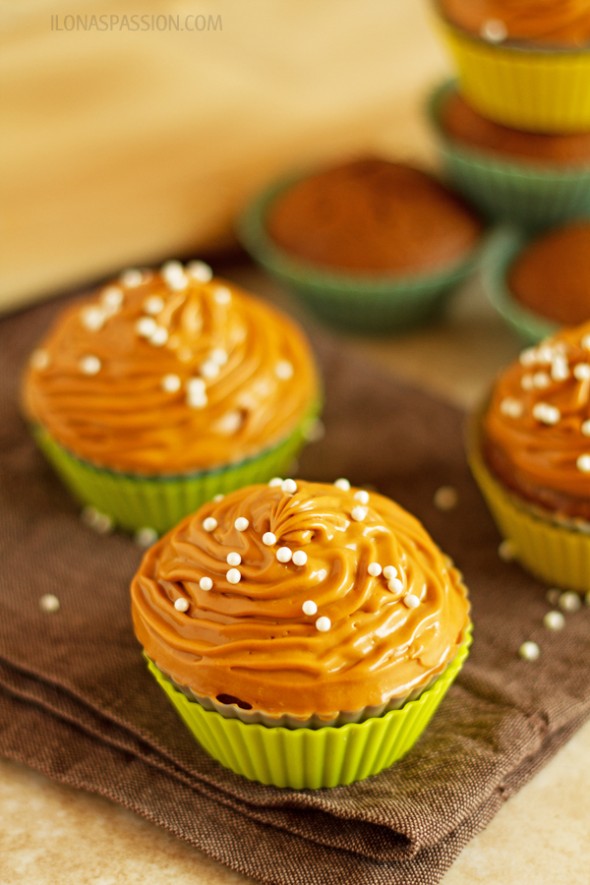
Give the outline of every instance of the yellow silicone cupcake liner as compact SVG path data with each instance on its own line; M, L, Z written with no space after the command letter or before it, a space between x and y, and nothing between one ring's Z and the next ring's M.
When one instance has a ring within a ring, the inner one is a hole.
M503 124L524 130L565 133L590 129L590 49L558 49L531 47L521 44L490 44L443 21L442 26L443 36L457 66L462 90L465 96L483 115Z
M590 523L560 523L549 513L544 513L523 501L507 490L492 476L485 464L480 449L478 416L473 422L469 432L468 451L470 467L501 534L512 543L515 558L533 575L546 583L583 593L590 593Z
M282 726L272 727L225 717L215 710L207 710L176 688L152 662L148 660L148 667L199 744L215 759L225 767L246 778L263 784L296 789L333 787L352 783L378 773L403 757L418 740L459 672L469 652L471 629L452 662L430 688L423 692L419 698L381 716L339 726L289 729Z

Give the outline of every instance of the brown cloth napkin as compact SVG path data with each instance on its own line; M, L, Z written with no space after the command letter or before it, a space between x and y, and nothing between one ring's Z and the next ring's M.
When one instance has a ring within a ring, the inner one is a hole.
M590 610L570 617L562 634L550 634L540 623L547 607L543 586L497 556L498 536L467 470L463 450L463 414L451 407L378 371L323 334L314 338L326 385L326 437L305 450L299 473L311 479L333 479L343 474L356 484L370 484L412 510L463 570L473 603L475 642L471 657L422 739L405 759L382 774L352 786L323 791L278 790L251 783L221 768L198 747L146 670L130 626L128 586L142 552L124 535L98 536L79 521L77 508L36 450L18 413L18 384L25 358L63 302L54 302L0 322L0 548L2 559L0 605L0 754L26 764L62 782L109 797L168 830L232 868L267 883L386 883L390 885L434 885L465 844L590 715ZM433 506L433 495L440 485L454 485L459 497L456 509L445 514ZM518 659L517 649L525 638L539 641L543 656L533 664ZM38 602L44 593L54 593L62 603L58 613L43 613Z

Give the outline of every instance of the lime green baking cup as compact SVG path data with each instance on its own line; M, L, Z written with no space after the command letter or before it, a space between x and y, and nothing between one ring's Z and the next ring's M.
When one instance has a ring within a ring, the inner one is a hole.
M468 456L471 470L502 536L511 543L515 557L528 572L545 583L582 593L590 592L590 524L571 521L567 524L559 523L555 516L532 506L504 488L491 474L482 458L479 435L480 414L472 422L469 433L468 446Z
M488 240L482 260L482 278L485 291L492 305L514 331L528 344L533 344L555 333L559 327L554 322L531 311L519 304L512 296L507 284L507 275L512 264L527 242L526 234L514 228L503 227L497 229Z
M276 475L284 475L305 442L308 429L316 419L319 409L318 404L292 434L279 443L237 463L177 476L144 476L125 473L97 466L74 455L57 443L41 425L32 426L33 434L38 446L72 494L79 502L109 517L113 525L128 531L134 531L148 527L160 534L168 530L184 517L218 494L224 494L242 486L266 481Z
M428 101L428 115L437 135L446 174L453 186L478 208L489 220L511 223L532 230L541 229L573 219L590 216L590 163L569 166L533 163L523 158L510 158L478 148L463 145L449 136L441 124L441 111L446 100L456 89L454 82L447 82L436 89Z
M244 248L271 275L291 291L324 322L347 331L362 333L384 333L401 330L427 322L438 315L451 294L475 269L480 251L477 247L461 262L435 273L407 276L368 276L339 273L317 267L292 257L273 242L266 230L266 216L273 201L304 175L299 173L275 183L255 199L241 216L238 223L238 234Z
M469 102L484 115L495 121L523 130L564 133L590 130L590 49L548 48L507 41L501 44L491 44L476 36L471 35L443 19L442 24L443 36L457 67L462 91Z
M148 661L149 669L195 738L208 753L225 767L249 779L267 785L297 789L315 789L349 784L378 773L403 757L420 737L461 668L468 654L471 638L471 631L460 647L455 658L433 685L418 698L380 717L370 718L361 723L351 723L335 727L289 729L281 726L272 727L225 717L215 711L208 711L177 689L152 662Z

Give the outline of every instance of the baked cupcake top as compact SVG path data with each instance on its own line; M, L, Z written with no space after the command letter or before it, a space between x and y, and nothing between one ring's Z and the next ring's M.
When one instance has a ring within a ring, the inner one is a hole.
M471 33L493 42L501 42L506 39L522 41L540 45L560 47L580 47L590 42L590 0L438 0L441 10L451 22Z
M542 234L524 248L511 265L507 277L508 287L514 299L530 310L560 325L575 325L590 319L590 265L588 259L590 252L590 221L577 221Z
M482 232L482 224L474 213L459 197L430 175L410 166L377 158L364 158L317 171L288 186L272 203L266 219L267 231L273 241L291 256L321 268L368 276L408 275L441 271L464 260L477 243Z
M467 147L517 160L525 160L536 165L590 165L590 133L576 133L564 135L525 132L498 124L480 115L463 97L458 91L454 90L444 99L439 112L439 123L444 133L451 139Z
M173 475L241 460L257 453L287 437L307 414L318 395L318 378L307 343L295 324L277 311L229 283L212 277L210 267L198 261L185 266L171 261L159 271L127 271L120 278L65 310L32 357L24 380L24 409L29 420L40 424L70 452L97 465L144 475Z
M305 718L315 714L329 716L341 711L356 711L403 696L428 684L454 658L469 623L467 598L460 576L415 518L382 495L352 488L344 479L331 484L275 479L268 484L246 487L202 507L147 552L131 587L133 620L136 635L148 656L179 685L204 698L235 701L240 706L276 716L286 713Z
M490 402L483 417L483 451L490 468L503 483L524 498L558 514L590 520L590 323L572 329L564 330L536 347L525 350L517 361L501 374L494 386Z

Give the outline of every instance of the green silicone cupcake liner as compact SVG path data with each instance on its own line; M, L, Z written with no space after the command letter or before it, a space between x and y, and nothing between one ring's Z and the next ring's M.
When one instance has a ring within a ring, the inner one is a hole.
M441 109L447 97L456 90L455 82L447 82L437 88L430 98L428 105L429 117L438 137L446 175L454 186L490 220L503 221L529 229L542 229L571 219L590 216L590 164L568 167L552 164L541 165L486 152L482 149L466 147L449 137L441 125Z
M307 431L317 416L320 407L316 407L291 435L280 443L238 463L185 475L149 477L124 473L96 466L77 457L58 444L43 427L33 426L33 434L38 446L76 499L110 518L114 525L128 531L150 528L161 534L217 494L224 494L245 485L266 481L273 476L285 473L304 444Z
M369 718L363 722L316 729L273 727L223 717L220 713L206 710L175 687L152 662L148 661L149 669L195 738L208 753L225 767L249 779L268 785L298 789L308 788L313 789L346 785L378 773L403 757L420 737L461 668L469 652L471 637L470 631L455 658L433 685L418 698L380 717Z
M295 294L310 310L326 323L348 331L363 333L383 333L402 330L426 322L439 314L450 295L475 269L480 251L477 247L465 260L435 274L376 278L369 276L339 274L310 265L292 258L272 241L266 230L266 215L271 204L282 192L302 177L301 172L274 183L254 200L242 215L238 224L238 235L244 247L254 259L282 284Z
M507 227L497 229L488 241L482 261L482 277L485 291L493 306L511 328L528 344L533 344L555 333L558 327L554 322L530 311L514 300L507 285L507 275L512 264L527 242L527 237L523 232Z

